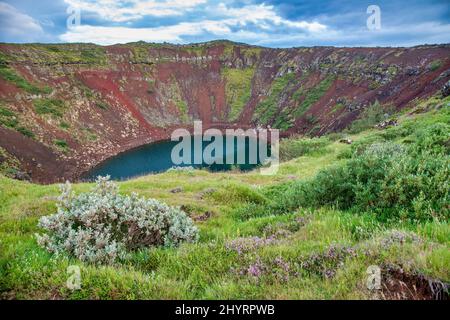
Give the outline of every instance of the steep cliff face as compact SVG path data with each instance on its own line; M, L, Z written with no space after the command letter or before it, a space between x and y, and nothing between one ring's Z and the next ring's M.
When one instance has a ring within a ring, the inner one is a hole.
M201 119L205 126L219 127L234 126L269 126L281 129L284 134L300 133L318 135L343 129L359 116L362 110L376 101L400 109L417 99L427 97L441 89L450 78L450 45L403 48L337 48L329 47L274 49L250 46L222 41L201 44L178 46L137 43L104 47L86 44L70 44L52 45L30 44L22 45L0 44L0 168L42 182L48 182L77 177L95 164L117 153L142 144L168 138L174 128L191 126L193 120Z

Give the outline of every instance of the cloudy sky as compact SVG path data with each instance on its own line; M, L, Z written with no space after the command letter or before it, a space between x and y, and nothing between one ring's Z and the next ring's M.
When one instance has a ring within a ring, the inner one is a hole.
M224 39L272 47L314 46L319 45L350 46L409 46L428 43L450 43L450 0L317 0L313 1L249 0L66 0L0 0L0 42L90 42L104 45L137 41L183 43L200 42L217 39ZM380 9L381 29L370 30L367 25L367 20L373 12L366 13L369 5L377 5Z

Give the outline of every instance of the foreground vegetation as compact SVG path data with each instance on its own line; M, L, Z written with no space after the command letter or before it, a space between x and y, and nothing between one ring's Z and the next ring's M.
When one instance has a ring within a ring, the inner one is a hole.
M118 183L122 194L138 193L181 208L194 220L199 230L199 240L195 243L183 243L176 247L151 247L137 250L112 264L90 264L66 255L53 255L38 245L35 234L42 232L37 221L43 216L56 213L57 185L42 186L0 177L0 293L2 298L79 299L196 299L230 298L269 299L303 298L316 299L420 298L427 297L418 285L421 278L443 284L450 282L449 167L449 100L433 99L417 104L414 110L399 116L399 125L382 130L362 128L358 122L358 130L316 138L292 138L282 142L280 153L284 160L276 176L263 176L256 171L244 173L239 172L213 173L202 170L174 170ZM367 286L367 270L373 264L382 269L382 290L369 290ZM72 291L66 287L68 265L78 265L81 269L81 289ZM92 188L91 184L81 183L72 186L76 193L85 192ZM341 138L353 140L351 145L339 142ZM406 287L395 285L404 282ZM408 281L415 282L416 289Z

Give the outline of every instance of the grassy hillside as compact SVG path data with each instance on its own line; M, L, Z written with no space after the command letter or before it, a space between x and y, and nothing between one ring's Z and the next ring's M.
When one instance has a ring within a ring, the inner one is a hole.
M347 132L312 139L292 138L282 141L280 153L284 161L275 176L262 176L258 171L215 173L199 170L165 172L118 183L122 194L136 192L143 196L160 200L170 205L179 206L195 221L200 230L200 240L193 244L184 244L177 248L156 247L138 251L113 265L101 266L83 263L71 257L52 255L37 245L36 238L38 218L56 212L55 202L59 192L57 185L39 185L13 180L0 175L0 298L79 299L209 299L215 298L284 299L348 299L426 297L422 279L433 279L448 283L450 279L450 233L448 200L449 162L448 126L450 122L449 100L433 99L415 104L415 108L398 117L399 125L385 129L358 129L358 135ZM393 160L387 155L388 162L363 162L372 159L366 153L374 145L395 145L406 150ZM382 270L384 290L367 290L367 267L377 264ZM71 291L65 287L68 265L81 266L82 290ZM406 164L396 177L387 175L396 162ZM75 192L85 192L91 188L91 184L81 183L73 185ZM385 195L389 187L389 199L371 197L381 190ZM338 141L344 137L354 142L350 145ZM361 180L365 173L370 178ZM413 164L415 158L421 164Z

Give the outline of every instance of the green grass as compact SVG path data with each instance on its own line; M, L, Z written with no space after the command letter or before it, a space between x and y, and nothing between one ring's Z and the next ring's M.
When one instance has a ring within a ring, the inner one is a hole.
M15 113L8 111L10 110L5 109L0 109L0 112L2 112L2 110L6 111L2 113L0 113L0 125L10 128L16 128L19 122L15 114Z
M298 207L282 214L265 213L242 216L248 206L268 206L269 202L284 194L292 183L314 180L320 170L349 162L348 158L342 156L374 141L394 141L402 144L414 138L417 131L440 122L449 123L449 112L443 108L430 110L426 113L399 116L400 126L381 131L372 129L355 134L346 134L354 142L351 146L337 142L335 136L311 139L295 137L282 141L283 154L287 156L275 176L263 176L258 171L213 173L201 170L183 172L171 171L120 182L120 192L127 194L134 192L183 208L193 219L208 212L212 216L205 221L196 221L201 233L198 243L182 245L178 248L150 248L136 252L127 259L111 266L96 266L82 263L69 257L53 256L37 245L34 234L40 231L37 224L39 217L56 212L55 200L59 193L57 185L40 185L13 180L0 175L0 297L25 299L244 299L359 299L382 298L366 288L367 268L371 265L400 265L405 272L418 273L448 282L450 278L450 229L448 220L438 219L414 222L397 219L388 222L378 219L375 212L337 209L330 206ZM240 254L229 248L235 239L254 237L266 238L277 233L276 241L255 247ZM82 282L80 290L72 291L66 287L68 265L80 265ZM258 263L266 267L265 272L257 278L244 273L249 267ZM78 183L74 185L75 192L85 192L93 186L88 183ZM354 253L331 254L330 249L339 251L341 247L353 249ZM287 271L276 262L282 261L290 266ZM180 186L183 191L175 194L169 191ZM395 241L400 234L404 241Z
M293 113L297 118L302 116L313 104L320 100L320 99L330 87L334 81L334 76L329 76L321 81L318 85L308 90L304 93L298 93L299 96L304 96L304 99L300 103L295 109Z
M43 98L41 99L35 99L33 102L35 110L37 114L48 114L57 117L62 117L65 109L65 105L63 101L61 100L50 98Z
M30 138L33 138L35 136L33 132L25 127L19 127L18 126L17 131Z
M34 52L33 59L40 61L45 59L45 62L50 63L82 63L94 65L103 65L107 64L107 58L105 48L95 46L88 44L80 44L75 48L62 44L52 44L50 45L42 44L33 45Z
M56 146L63 151L67 151L69 148L69 146L65 140L59 139L55 139L54 141L54 145Z
M12 111L6 108L7 107L0 106L0 125L11 128L15 128L18 124L18 120L16 115L15 112Z
M44 87L39 87L29 82L25 79L17 74L16 71L3 64L0 64L0 77L9 82L31 94L47 94L51 93L52 89L46 86Z
M28 137L32 138L34 137L34 133L30 130L24 126L20 126L19 118L16 114L16 113L4 107L0 106L0 125L1 125L8 128L13 129Z
M188 115L187 117L188 110L188 106L186 101L181 99L180 100L176 100L176 105L182 116L183 123L188 121Z
M8 109L4 107L0 107L0 116L5 117L11 117L15 116L15 113Z
M441 60L436 60L432 61L429 65L429 70L431 71L435 71L441 67L442 65L442 64Z
M183 95L183 93L175 77L173 77L168 85L163 85L163 87L167 92L171 100L178 111L179 117L182 123L187 123L190 118L188 105ZM155 85L154 80L149 81L149 85L154 91Z
M102 101L98 101L94 104L99 108L105 110L109 109L109 105L106 103Z
M221 71L226 83L225 90L227 103L230 107L228 118L231 121L236 121L240 115L245 106L249 100L251 95L251 82L255 72L255 68L236 69L232 68L226 68Z
M362 111L358 119L351 124L349 131L353 133L357 133L371 128L382 121L387 119L386 115L392 114L392 108L389 106L382 106L377 100L375 102Z
M282 93L290 87L295 79L294 73L286 73L286 74L274 80L271 87L269 95L256 107L253 119L262 125L266 125L270 123L274 120L278 112L278 102L280 97ZM279 124L274 127L278 127L282 124Z
M59 127L62 129L66 130L70 128L70 124L66 122L62 121L61 123L60 121Z
M327 152L328 152L327 147L332 143L327 137L315 138L306 138L292 137L294 138L283 139L280 144L280 152L279 150L281 160L285 161L307 155L315 155L313 154L322 155Z
M273 126L282 130L286 130L293 126L294 120L304 115L313 104L320 100L330 87L335 79L333 76L329 76L321 81L318 85L307 90L302 86L295 91L292 95L294 105L281 110L280 114L277 116ZM308 115L305 120L311 125L317 122L316 116ZM307 78L308 74L306 73L301 77L300 81ZM313 127L311 134L316 130L321 129L318 127Z

